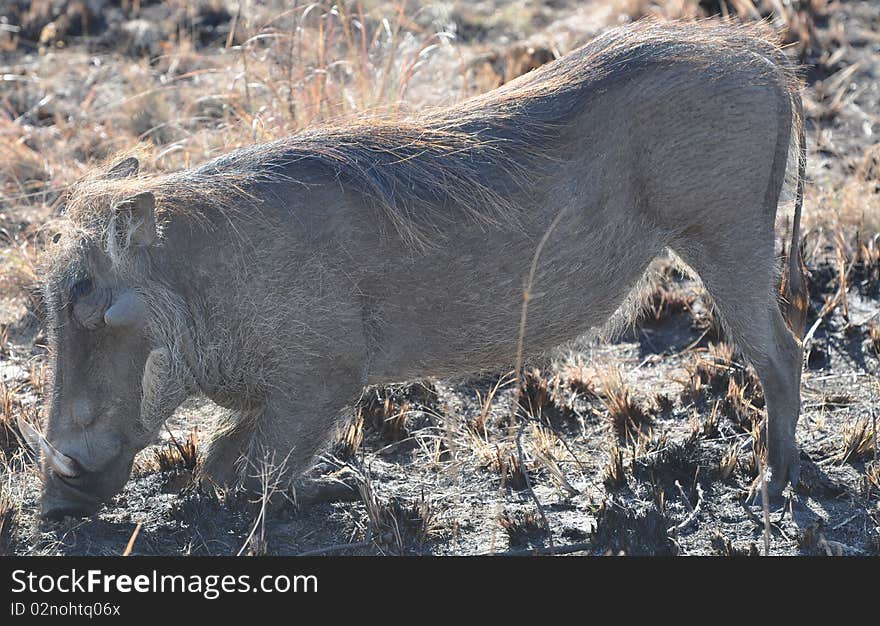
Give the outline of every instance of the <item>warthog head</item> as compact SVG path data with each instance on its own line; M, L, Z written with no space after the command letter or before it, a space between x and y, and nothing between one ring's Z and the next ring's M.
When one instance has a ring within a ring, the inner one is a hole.
M115 166L99 180L77 186L71 194L65 226L44 255L44 294L48 312L51 381L47 398L48 414L42 432L23 423L21 427L33 449L39 452L43 481L42 511L44 516L90 515L120 490L129 477L135 454L154 439L164 420L183 399L179 372L175 372L168 347L154 345L152 301L159 286L147 278L158 241L154 194L148 192L132 193L131 184L139 166L136 159L128 158Z

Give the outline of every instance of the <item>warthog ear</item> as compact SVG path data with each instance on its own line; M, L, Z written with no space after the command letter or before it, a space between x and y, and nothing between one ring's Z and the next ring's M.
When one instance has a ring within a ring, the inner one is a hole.
M116 164L103 176L107 179L118 179L131 177L136 175L139 170L139 162L137 158L133 157L127 157Z
M142 299L134 291L126 291L117 297L109 308L104 313L103 318L106 325L110 327L135 327L143 325L147 320L147 308Z
M114 209L118 225L123 226L117 229L117 236L121 245L128 247L132 245L143 247L151 245L157 237L157 231L155 213L155 196L150 192L142 192L117 204Z

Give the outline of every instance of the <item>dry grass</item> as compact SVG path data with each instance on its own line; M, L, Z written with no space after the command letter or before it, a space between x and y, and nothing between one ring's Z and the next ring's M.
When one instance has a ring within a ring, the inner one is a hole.
M407 422L410 412L410 403L406 401L401 401L400 396L392 388L382 388L365 395L358 407L357 420L379 433L383 440L391 442L398 442L408 437Z
M850 278L853 285L862 295L875 296L880 295L880 223L877 223L878 229L875 233L867 242L863 242L859 232L856 237L855 249L851 263L852 268ZM867 225L863 219L860 225L861 228L867 228L870 234L870 225Z
M539 420L550 420L559 416L570 417L573 404L578 397L583 398L593 397L594 389L592 382L577 372L570 369L555 374L547 372L543 372L537 368L531 368L523 373L521 389L518 398L519 406L525 414L531 418ZM564 378L572 375L576 378Z
M876 355L880 357L880 323L873 322L869 324L869 344Z
M568 448L559 436L551 428L537 423L533 423L530 441L530 447L535 464L545 470L554 486L561 492L570 495L576 495L579 491L572 486L567 477L562 465L569 455ZM573 459L576 463L578 459Z
M595 378L595 371L585 363L583 357L577 356L562 365L559 369L558 377L562 379L570 391L586 398L597 398L598 396L594 378Z
M635 19L650 17L671 20L691 20L715 16L724 19L736 19L744 21L767 20L770 25L779 32L783 43L794 46L798 56L803 60L809 55L829 54L827 43L820 38L816 23L828 15L828 0L806 0L799 2L789 2L781 0L622 0L618 3L620 11Z
M347 460L355 458L361 448L363 442L364 432L364 422L362 410L359 410L354 419L346 423L337 437L334 449L334 454L342 460Z
M870 246L868 253L862 253L869 266L877 267L877 244L873 238L880 230L880 192L872 168L862 168L863 161L857 161L851 175L839 180L821 180L809 186L806 192L804 219L808 259L814 263L822 258L827 246L840 247L844 256L849 260L855 258L858 244ZM823 143L829 141L828 134L820 134L818 148L837 153L837 147ZM868 150L865 158L874 153Z
M622 450L616 442L611 445L609 453L609 459L603 471L603 483L606 489L611 492L619 490L626 486L626 472Z
M226 45L202 45L194 22L189 29L173 6L167 22L154 24L165 41L151 63L133 60L119 64L109 73L92 65L92 56L81 51L45 49L44 56L63 56L63 62L43 62L35 70L13 75L0 102L0 160L11 165L0 169L0 206L35 209L46 215L64 188L83 174L91 164L141 141L154 147L149 167L164 171L185 167L232 149L280 137L316 123L376 114L395 117L408 107L410 83L447 47L448 33L418 27L405 3L395 6L392 13L370 11L359 2L258 3L236 19ZM455 101L463 87L459 82L445 91L449 101ZM203 11L205 3L194 3L195 10ZM51 95L64 92L63 99Z
M495 383L487 393L484 399L478 390L476 391L477 399L481 408L480 412L476 417L468 423L468 428L479 438L486 439L488 435L487 430L489 419L494 402L502 389L515 382L512 371L511 372L499 377Z
M531 545L535 543L541 543L540 539L544 537L545 531L543 523L539 515L532 511L514 512L505 510L498 516L498 522L507 535L510 546L516 546Z
M763 397L759 381L750 368L745 367L735 360L732 347L727 343L711 344L705 353L695 352L691 360L685 366L688 376L683 383L681 396L683 404L694 404L699 405L710 400L714 400L711 411L703 425L703 434L708 437L718 436L718 415L724 416L742 432L749 432L752 424L760 415L760 410L763 405Z
M358 484L366 510L368 525L366 529L367 539L382 551L388 551L394 554L401 555L417 550L442 533L443 528L435 509L423 492L419 499L410 503L396 496L384 501L376 493L368 472Z
M754 542L750 542L746 550L735 547L730 539L726 538L721 532L716 530L711 540L712 547L716 554L720 556L731 557L760 557L760 552Z
M762 413L763 395L758 383L749 383L744 386L737 378L731 378L728 383L727 393L722 399L720 403L721 412L735 427L739 432L748 432L752 425L760 421Z
M153 464L156 470L163 472L178 471L194 471L197 467L199 447L199 438L196 431L192 431L182 442L174 438L163 446L153 450Z
M716 401L713 405L709 415L701 422L698 434L706 438L712 439L717 437L721 434L719 426L719 418L720 414L719 409L720 402Z
M852 422L845 423L843 427L841 448L838 453L838 460L841 464L851 461L875 458L877 453L877 434L874 429L875 425L869 417L861 417Z
M10 454L20 449L24 442L23 438L18 428L18 420L22 420L30 424L39 430L40 421L37 408L33 401L33 397L29 398L24 394L21 386L12 388L0 382L0 453Z
M482 467L501 476L501 487L508 487L516 491L526 490L529 484L528 473L529 469L521 463L516 450L505 445L495 445L493 454L478 463Z
M0 294L9 299L19 298L23 301L27 310L42 318L42 305L41 296L36 289L38 281L37 262L38 250L41 246L40 238L33 229L13 233L3 228L2 213L0 213ZM3 199L0 193L0 208L3 208Z
M719 462L719 473L722 479L726 481L732 476L737 466L739 458L740 446L739 442L734 441L725 449Z
M710 344L707 354L695 353L691 361L685 365L688 375L682 394L683 402L698 402L710 393L717 394L722 392L728 387L731 369L733 365L733 349L727 344Z
M634 398L631 390L623 380L619 370L614 367L603 372L600 376L601 389L601 401L606 410L606 418L612 431L621 439L634 439L642 429L650 426L651 417Z
M870 498L872 493L880 493L880 461L874 460L868 462L865 467L865 470L862 491L866 498Z
M8 481L4 480L0 485L0 556L5 556L13 554L12 544L16 521L20 506L20 499L14 496L10 491L8 485ZM8 467L7 459L4 453L0 453L0 466L4 467Z
M551 395L551 387L554 382L545 377L540 370L535 368L524 371L519 398L519 403L527 415L539 418L543 415L545 408L553 407L553 401Z
M647 322L653 325L659 324L676 315L691 313L693 305L697 298L695 293L673 287L669 282L663 281L658 284L645 303L643 310L643 323Z
M766 443L764 435L763 424L757 421L753 423L750 433L751 443L750 450L751 454L741 461L744 471L749 478L755 478L761 474L761 468L766 466L767 452Z
M10 556L14 554L12 547L12 537L14 530L17 511L16 505L13 500L4 493L0 493L0 556Z
M678 481L689 484L695 480L699 465L698 455L699 447L699 440L693 436L687 438L682 441L671 441L665 435L648 442L643 453L634 459L632 467L634 477L642 480L647 480L653 484L664 484L668 486Z

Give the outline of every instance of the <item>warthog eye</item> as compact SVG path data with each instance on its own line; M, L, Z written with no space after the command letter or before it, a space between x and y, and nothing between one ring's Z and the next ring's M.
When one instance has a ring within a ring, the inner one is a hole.
M86 295L92 291L93 285L91 279L87 278L81 280L74 284L70 291L70 298L72 302L76 302L80 298Z

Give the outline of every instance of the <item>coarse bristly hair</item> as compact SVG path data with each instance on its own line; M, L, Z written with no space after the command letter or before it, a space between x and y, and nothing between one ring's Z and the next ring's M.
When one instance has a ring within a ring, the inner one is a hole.
M517 224L520 217L516 195L527 193L533 180L552 165L552 148L564 139L564 129L610 81L626 80L636 73L683 61L704 65L709 77L734 65L751 65L755 79L782 80L793 93L798 85L795 70L778 47L778 41L766 25L740 25L705 21L685 24L646 21L606 32L584 47L481 96L451 107L431 110L401 121L383 119L361 120L349 124L308 129L280 140L244 148L192 169L160 176L142 176L132 179L106 180L99 169L72 187L67 213L78 228L97 232L108 228L108 208L128 194L151 190L156 195L158 214L210 209L258 218L260 201L248 194L249 186L262 181L299 183L298 170L317 170L327 182L338 182L362 194L366 204L378 208L405 243L425 246L442 237L443 225L465 218L480 227Z

